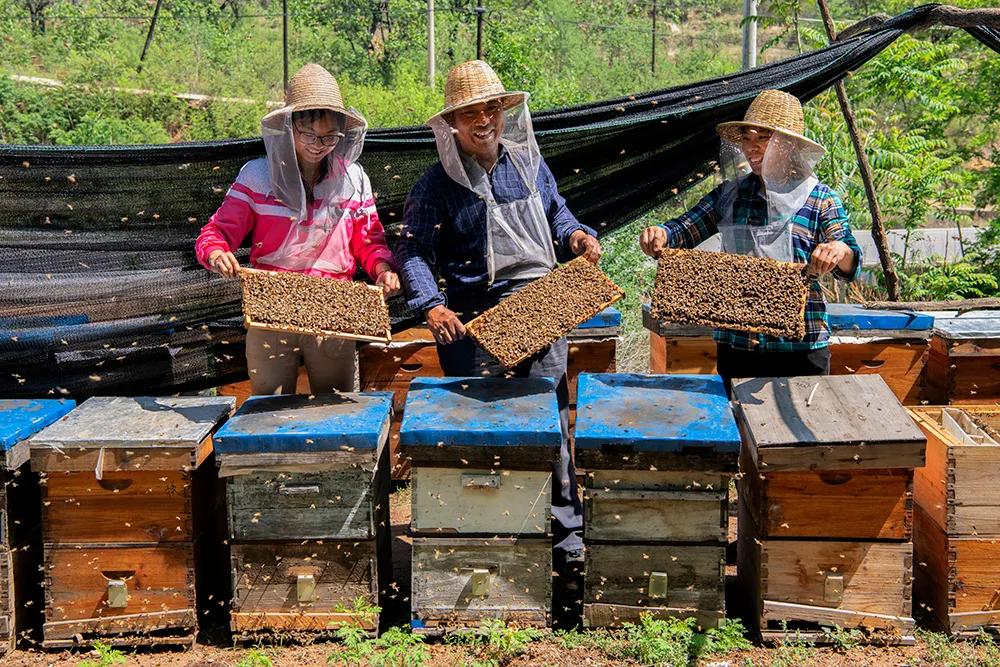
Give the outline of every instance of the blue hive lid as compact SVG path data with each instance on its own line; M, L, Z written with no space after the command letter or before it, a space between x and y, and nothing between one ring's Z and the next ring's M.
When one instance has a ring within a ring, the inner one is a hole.
M715 375L584 374L578 377L577 418L575 432L576 449L600 448L606 445L632 447L635 451L658 452L679 452L685 449L698 448L713 452L738 454L741 438L721 378Z
M75 401L64 399L0 399L0 443L5 451L22 441L25 440L71 411L76 405Z
M475 377L471 378L417 378L410 382L400 433L400 446L435 446L442 442L446 445L483 446L538 445L560 447L561 431L554 381L548 378L523 378L513 379Z
M391 416L393 392L364 392L309 396L298 395L250 397L236 413L213 437L214 450L220 454L297 453L367 449L376 451L385 438Z
M593 317L574 328L578 330L585 329L594 329L613 328L620 327L622 318L620 312L611 306L603 310Z
M926 314L907 311L879 310L870 309L854 304L829 303L827 307L828 319L833 334L870 331L911 331L928 333L934 327L934 317Z

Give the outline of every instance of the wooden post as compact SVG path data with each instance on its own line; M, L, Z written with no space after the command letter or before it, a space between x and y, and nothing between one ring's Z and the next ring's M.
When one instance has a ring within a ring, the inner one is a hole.
M855 117L842 80L834 84L838 99L857 158L860 171L872 220L872 233L883 271L889 299L893 301L900 301L899 281L893 261L889 251L888 240L874 186L870 165L860 138ZM817 0L829 40L832 44L836 38L835 27L826 0Z
M757 0L744 0L744 17L743 34L742 57L742 65L743 69L749 69L756 66L757 46L757 23L755 19L757 12Z
M482 0L479 0L475 9L476 13L476 60L482 60L483 55L482 46L482 40L483 24L485 9L482 3Z
M656 24L657 20L657 0L653 0L652 9L652 28L651 51L651 72L655 74L656 68L656 48L657 28Z
M428 84L433 90L435 83L436 66L435 57L435 34L434 11L434 0L427 0L428 28L428 51L427 55L428 63Z
M156 24L158 20L158 16L162 5L162 0L157 0L154 9L146 39L142 50L137 68L137 72L141 73L144 61L152 41Z
M287 90L289 74L288 39L288 22L289 16L287 0L282 0L282 33L283 55L283 90Z

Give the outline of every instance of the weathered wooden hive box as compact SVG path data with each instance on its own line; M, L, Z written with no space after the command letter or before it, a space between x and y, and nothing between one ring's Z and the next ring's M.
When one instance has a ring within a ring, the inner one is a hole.
M348 622L377 633L379 615L375 611L392 579L391 540L388 512L390 484L387 441L393 397L387 392L303 395L251 397L215 437L220 473L227 481L227 508L233 593L230 626L235 635L242 637L279 632L329 632Z
M584 623L587 627L613 626L639 621L640 614L696 618L702 627L717 627L725 616L724 591L728 509L728 483L737 468L740 436L720 377L714 376L678 375L582 374L579 380L579 414L576 430L576 463L587 469L584 530L586 549Z
M412 629L427 633L479 626L483 619L497 618L519 625L545 627L551 623L551 543L550 528L552 465L558 459L562 435L554 382L547 378L506 379L481 378L429 378L412 380L401 430L401 447L412 466Z
M197 627L195 549L211 546L203 535L210 527L215 476L211 435L232 409L234 399L218 397L97 397L88 399L67 416L30 438L31 466L41 475L45 602L44 646L67 647L99 640L122 645L191 644Z
M996 477L1000 461L1000 406L969 406L955 407L920 407L909 410L928 439L926 466L916 471L914 489L916 505L914 523L914 597L918 610L938 629L954 633L973 633L980 627L1000 628L1000 498L997 492Z
M38 563L33 560L40 555L39 531L40 525L38 489L37 480L25 464L30 457L28 438L70 412L76 404L71 400L0 399L0 444L4 458L0 463L0 563L0 656L13 649L20 633L27 631L32 624L28 614L39 609L34 597L38 590L37 571Z
M927 371L927 383L924 397L929 403L937 405L954 404L981 404L1000 400L1000 315L994 311L980 311L957 317L937 319L931 340Z
M920 399L934 318L928 315L899 311L869 310L856 304L827 304L830 329L831 373L835 375L878 374L885 380L896 397L905 404L917 404ZM644 326L650 331L650 371L656 373L715 373L716 349L711 330L703 327L679 326L657 321L651 317L648 306L643 307Z
M408 463L399 457L399 430L402 422L410 380L419 377L442 377L441 370L433 337L425 327L415 327L394 335L391 344L370 343L360 345L358 350L360 387L362 391L392 391L394 395L394 414L390 434L390 443L393 479L407 479L410 475ZM621 313L613 308L607 308L592 319L578 326L568 335L569 349L567 368L570 396L571 423L575 414L576 378L580 372L614 372L617 348L621 330Z
M912 643L912 470L924 464L926 439L879 375L747 379L735 383L733 396L744 441L738 490L739 504L738 576L764 640L781 639L783 623L809 637L819 638L818 627L866 628L880 631L884 640Z

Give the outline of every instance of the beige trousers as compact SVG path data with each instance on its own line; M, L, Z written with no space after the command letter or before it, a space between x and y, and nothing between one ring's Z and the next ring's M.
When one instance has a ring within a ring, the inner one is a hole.
M304 361L311 393L316 394L336 391L355 391L355 383L357 360L355 342L341 339L316 337L311 335L265 331L252 328L247 331L246 342L246 356L253 395L295 394L300 358Z

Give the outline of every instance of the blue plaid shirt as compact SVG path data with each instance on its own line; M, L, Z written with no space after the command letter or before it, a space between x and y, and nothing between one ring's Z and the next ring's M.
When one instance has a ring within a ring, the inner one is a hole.
M823 183L817 183L802 208L792 217L793 262L807 263L815 247L823 242L842 241L854 251L854 271L848 275L836 268L833 273L839 280L852 281L861 274L861 250L851 231L847 214L838 195ZM769 335L717 330L713 333L715 340L741 350L794 351L817 349L827 346L830 333L824 297L818 280L810 285L805 312L805 338L800 342ZM718 232L718 224L722 212L716 209L722 185L699 201L691 210L665 224L669 246L677 248L692 248ZM765 225L767 221L767 203L758 178L751 174L740 183L733 205L733 224Z
M474 289L504 290L509 281L498 281L489 287L486 260L487 243L486 220L486 205L477 194L452 180L439 162L427 170L410 192L404 206L403 225L395 252L410 308L423 312L435 306L448 304L446 295L459 296ZM557 258L563 262L573 257L568 248L569 236L578 229L597 236L593 230L581 224L569 210L563 197L558 194L555 177L542 159L536 181L555 244ZM529 191L503 147L499 159L491 175L492 192L497 203L502 204L528 197ZM435 278L435 269L440 277L440 284Z

